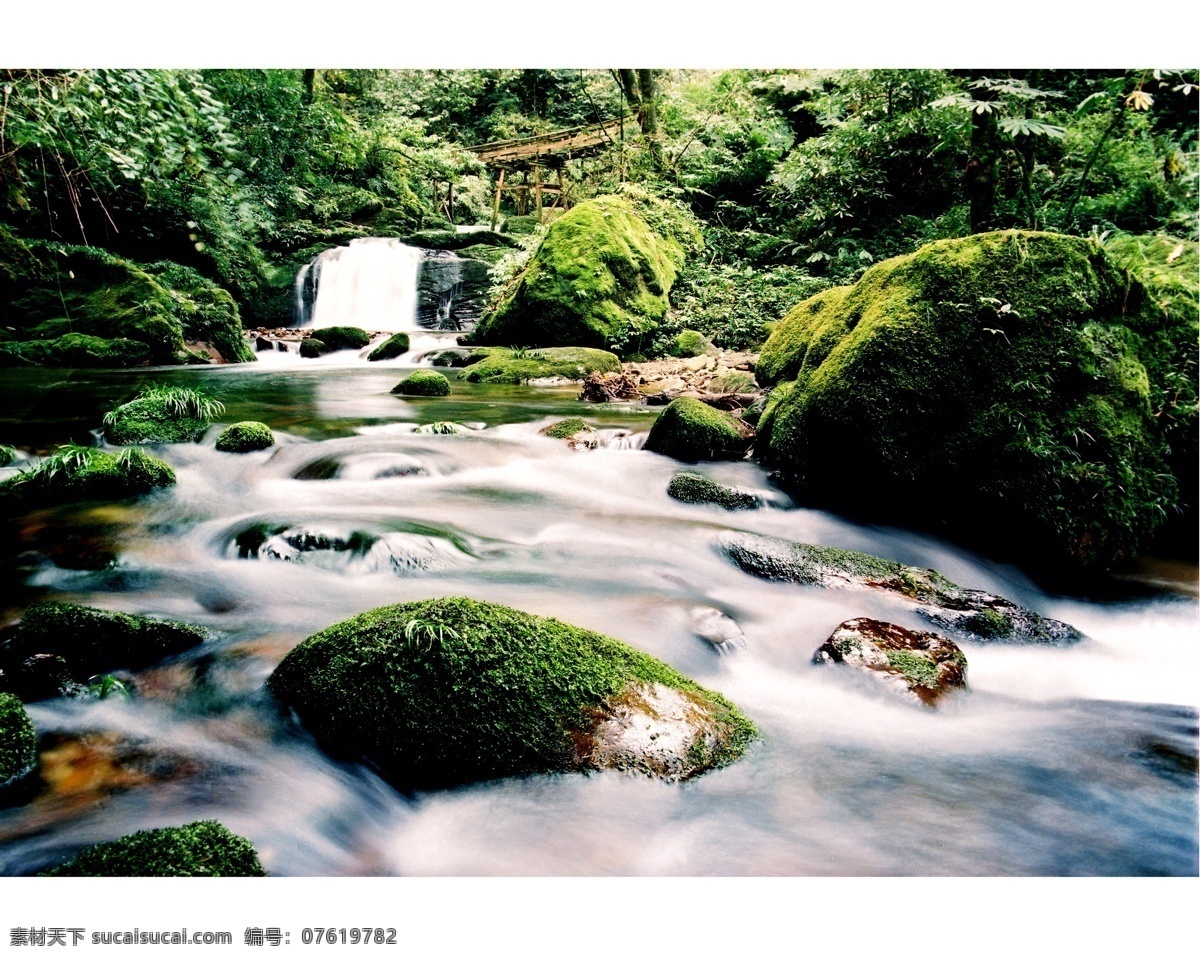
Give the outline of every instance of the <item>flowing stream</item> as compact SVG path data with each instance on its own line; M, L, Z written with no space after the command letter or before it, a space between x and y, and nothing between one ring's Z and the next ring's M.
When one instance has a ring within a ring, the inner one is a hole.
M27 447L90 439L104 412L151 380L200 386L228 406L222 422L262 419L276 431L276 448L241 456L215 451L216 425L201 442L153 448L177 470L178 485L133 502L71 506L3 516L4 622L42 596L183 620L209 627L213 639L170 662L125 678L133 697L44 701L29 706L41 740L43 788L30 802L0 811L0 874L35 873L87 844L146 828L214 817L255 844L268 871L276 875L611 874L1195 874L1197 867L1197 678L1200 653L1194 566L1160 586L1117 585L1104 600L1049 596L1016 570L911 531L861 526L829 514L796 507L751 463L703 464L702 473L770 496L767 509L735 513L677 503L664 492L679 463L638 449L655 409L578 403L575 389L484 386L458 381L447 399L403 399L388 392L413 363L367 364L348 354L345 362L123 372L6 371L0 382L0 440ZM763 738L739 763L682 785L617 773L534 776L412 796L397 792L362 764L334 762L279 715L262 690L266 677L291 647L320 628L380 605L444 594L496 601L607 633L660 658L737 703L758 724ZM992 590L1081 628L1090 638L1067 649L967 645L969 688L934 713L885 696L838 670L811 665L812 654L840 621L866 614L921 628L915 614L884 596L764 582L738 570L713 548L728 530L745 530L861 550L937 569L960 584ZM715 606L742 626L748 647L724 657L693 633L689 610ZM585 415L606 441L597 451L575 451L536 432L564 415ZM415 425L453 419L475 428L457 436L415 434Z

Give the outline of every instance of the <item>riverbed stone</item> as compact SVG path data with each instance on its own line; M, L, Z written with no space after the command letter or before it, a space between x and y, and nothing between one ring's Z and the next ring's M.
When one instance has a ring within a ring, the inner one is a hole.
M1003 597L984 591L960 587L934 570L918 568L857 551L797 542L739 531L722 536L718 549L742 570L764 579L831 588L868 588L886 592L914 606L920 615L958 639L976 642L1067 645L1083 640L1085 635L1071 625L1042 616Z
M716 607L708 606L694 606L688 612L693 632L699 637L709 643L718 654L722 655L746 649L747 645L743 630L735 620Z
M762 500L757 495L715 482L699 474L688 472L674 474L666 490L670 497L686 504L713 504L728 510L756 509L762 505Z
M44 872L41 876L66 877L264 877L266 873L251 842L231 832L216 820L193 822L182 826L141 831L87 848L65 863Z
M267 424L257 421L242 421L227 427L218 437L215 447L219 452L244 453L269 448L275 444L274 436Z
M681 397L668 404L653 425L644 446L645 450L687 461L738 459L743 457L754 434L754 430L734 417L693 398Z
M0 693L0 791L12 785L32 771L37 763L36 736L32 723L20 699L10 693Z
M389 337L373 349L368 356L368 361L377 361L393 359L407 352L410 347L410 337L408 333L398 332Z
M866 674L893 692L913 702L934 706L948 691L966 688L967 659L956 644L934 632L912 630L893 623L862 617L842 622L814 655L814 663L846 665Z
M367 759L402 788L442 787L501 777L618 768L669 780L684 780L737 760L757 734L752 723L720 695L704 689L661 662L614 639L557 621L495 604L461 598L445 598L382 607L330 627L293 648L269 679L268 687L331 753Z
M595 449L599 442L599 437L595 430L582 418L574 417L558 421L540 430L539 434L552 439L565 440L571 449Z

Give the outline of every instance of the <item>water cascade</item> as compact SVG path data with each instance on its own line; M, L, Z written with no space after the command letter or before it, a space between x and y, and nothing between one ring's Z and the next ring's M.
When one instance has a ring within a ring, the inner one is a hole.
M417 278L423 251L390 238L361 238L347 245L324 251L298 273L295 285L295 322L297 326L356 326L371 330L394 332L417 330Z

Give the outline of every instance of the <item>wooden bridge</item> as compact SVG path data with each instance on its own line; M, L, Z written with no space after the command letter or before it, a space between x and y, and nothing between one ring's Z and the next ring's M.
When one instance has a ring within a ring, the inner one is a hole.
M563 168L568 160L590 155L624 139L625 125L637 122L628 117L618 117L599 123L579 126L544 135L486 143L469 148L486 165L492 169L496 184L491 227L494 231L498 220L501 196L506 191L517 194L518 214L525 215L532 198L540 224L543 218L543 198L545 194L555 195L551 210L566 202ZM545 170L555 170L556 182L549 182L542 176ZM505 181L509 173L522 174L522 182Z

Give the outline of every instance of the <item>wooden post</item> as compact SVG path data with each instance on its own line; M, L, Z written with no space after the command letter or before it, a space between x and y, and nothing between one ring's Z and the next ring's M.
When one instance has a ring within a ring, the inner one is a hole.
M447 202L448 214L447 218L452 225L454 224L453 211L453 179L448 182L448 191Z
M495 231L498 221L499 210L505 175L505 168L501 167L498 177L493 207L491 226L492 231Z
M535 164L534 169L534 182L535 198L537 213L537 220L540 226L542 222L543 212L542 196L541 167Z
M555 203L556 208L561 201L563 211L567 210L567 204L565 191L565 187L561 165L557 170L557 178L559 189L559 193Z

